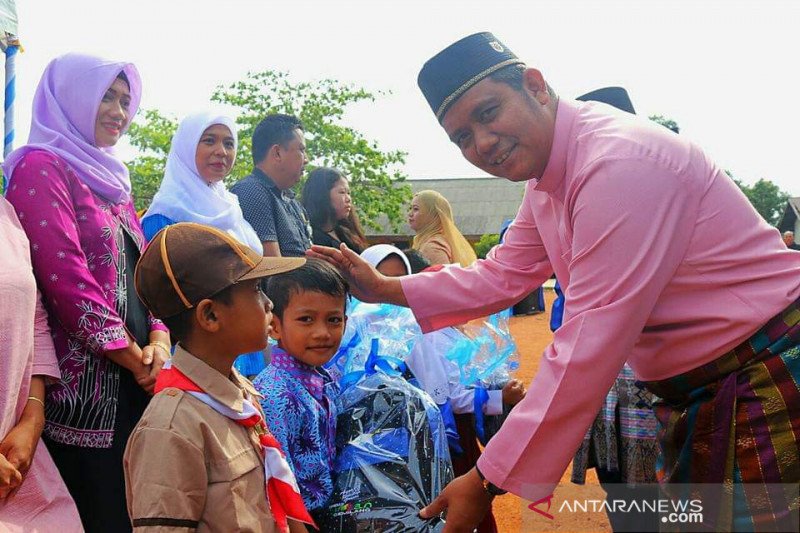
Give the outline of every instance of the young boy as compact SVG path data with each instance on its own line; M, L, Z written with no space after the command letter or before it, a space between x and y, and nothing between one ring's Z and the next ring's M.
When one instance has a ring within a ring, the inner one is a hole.
M157 376L156 393L129 440L123 460L129 513L136 531L248 531L257 532L288 531L287 518L293 529L305 529L299 522L313 523L303 505L294 479L273 438L266 429L253 387L231 367L238 354L265 349L272 319L270 302L260 288L261 278L298 268L306 261L301 258L265 258L218 229L194 223L180 223L167 227L157 234L142 255L135 272L136 292L153 314L165 322L179 342L172 357Z
M333 492L332 470L335 453L336 409L334 400L339 389L322 366L330 360L338 350L346 322L345 307L349 289L347 283L335 269L325 262L309 259L305 265L293 271L269 278L266 284L267 295L273 302L272 337L278 341L278 347L272 349L270 363L254 381L255 387L263 397L261 401L269 428L281 445L296 476L306 507L312 512L323 507Z

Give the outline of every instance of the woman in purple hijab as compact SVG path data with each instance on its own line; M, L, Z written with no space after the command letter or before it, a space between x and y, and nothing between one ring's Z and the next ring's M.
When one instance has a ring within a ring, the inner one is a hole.
M3 165L4 175L10 178L6 193L30 241L33 269L48 316L62 379L47 386L44 441L76 503L86 531L131 531L126 508L122 458L127 439L145 408L157 373L168 354L169 337L163 325L148 314L133 289L133 270L144 242L131 197L131 186L127 169L112 150L135 114L141 97L141 80L133 64L108 61L88 55L68 54L52 60L44 72L34 96L32 125L28 144L11 153Z

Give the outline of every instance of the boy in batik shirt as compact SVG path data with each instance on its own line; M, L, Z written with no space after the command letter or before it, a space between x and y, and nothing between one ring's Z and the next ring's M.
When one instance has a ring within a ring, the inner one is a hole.
M326 263L316 260L310 260L302 267L286 274L270 277L266 283L266 294L274 302L272 329L272 336L279 344L271 352L271 363L259 374L254 383L263 398L261 402L269 428L279 442L295 474L306 507L312 512L325 506L333 491L332 471L335 454L336 410L335 403L338 387L323 367L338 351L346 321L345 309L348 292L348 284L335 269Z

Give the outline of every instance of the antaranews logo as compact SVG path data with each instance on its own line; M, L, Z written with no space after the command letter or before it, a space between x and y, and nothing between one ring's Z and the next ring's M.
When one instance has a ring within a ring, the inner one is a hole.
M632 499L628 500L584 499L567 499L560 503L557 510L558 514L567 513L658 513L662 523L679 524L698 524L703 523L703 508L702 501L698 499ZM550 512L553 502L554 495L552 494L527 505L529 509L550 520L555 520L555 515Z
M553 515L549 513L554 495L550 493L550 495L546 497L531 503L528 507L531 510L551 520L555 519ZM546 504L546 509L544 510L538 508L539 505L543 505Z

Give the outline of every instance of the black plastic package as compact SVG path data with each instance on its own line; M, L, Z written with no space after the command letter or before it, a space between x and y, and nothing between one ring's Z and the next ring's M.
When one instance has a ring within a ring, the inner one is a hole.
M453 477L445 430L439 411L429 396L400 377L378 371L364 374L355 384L344 390L337 400L337 456L334 468L334 492L328 506L313 513L316 521L322 532L438 532L444 529L444 521L439 518L423 521L418 515L419 511L433 500Z

